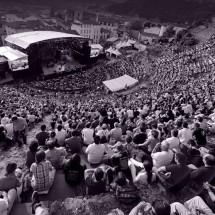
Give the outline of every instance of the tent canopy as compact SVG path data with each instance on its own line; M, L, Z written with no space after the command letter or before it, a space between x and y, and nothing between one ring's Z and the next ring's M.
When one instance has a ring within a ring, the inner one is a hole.
M17 50L15 50L7 46L2 46L4 47L0 47L0 55L6 57L9 61L13 61L23 58L27 57L29 56L24 53Z
M127 75L124 75L115 79L107 80L109 81L104 81L103 83L110 91L115 92L126 88L127 87L131 86L137 83L139 81Z
M30 31L32 32L27 32L14 34L10 35L5 38L5 41L9 43L14 44L22 48L26 49L31 44L39 42L53 39L68 38L84 38L82 37L77 35L60 32L50 31Z
M96 49L103 50L103 47L99 44L92 44L90 45L92 49Z

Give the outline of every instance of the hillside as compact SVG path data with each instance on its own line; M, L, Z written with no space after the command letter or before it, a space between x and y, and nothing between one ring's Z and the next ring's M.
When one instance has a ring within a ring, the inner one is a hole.
M205 20L214 15L215 8L215 4L214 4L207 0L205 0L201 3L196 0L163 0L126 0L128 1L112 5L107 9L110 11L118 14L129 15L133 16L138 15L141 17L154 19L155 18L161 21L166 22L174 22L181 23L193 21L197 19L201 19Z

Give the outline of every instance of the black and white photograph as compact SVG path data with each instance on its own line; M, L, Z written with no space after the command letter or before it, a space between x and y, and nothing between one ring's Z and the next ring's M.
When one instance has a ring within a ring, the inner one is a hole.
M215 215L215 0L0 0L0 215Z

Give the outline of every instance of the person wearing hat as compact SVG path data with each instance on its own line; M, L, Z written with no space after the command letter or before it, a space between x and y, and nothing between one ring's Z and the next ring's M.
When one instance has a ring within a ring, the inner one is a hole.
M109 140L110 133L107 127L107 124L102 124L102 130L99 130L96 134L98 137L99 135L101 139L102 136L104 136L108 139L106 140Z

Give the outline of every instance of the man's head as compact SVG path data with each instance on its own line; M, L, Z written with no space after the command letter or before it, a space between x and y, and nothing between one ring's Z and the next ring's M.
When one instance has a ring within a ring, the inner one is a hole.
M13 115L11 120L13 121L11 122L14 122L19 118L15 115Z
M203 163L204 161L205 166L214 166L215 164L215 157L214 156L210 154L206 154L203 158Z
M102 169L100 168L96 168L96 171L95 169L94 174L96 181L101 181L103 179L104 175L104 173Z
M161 150L164 151L168 151L169 149L169 144L165 139L163 142L162 140L161 146Z
M46 125L44 123L41 127L41 130L44 131L46 130Z
M160 200L157 199L153 201L151 205L152 205L152 210L154 215L170 215L171 213L171 209L170 205L167 201L162 199Z
M91 123L89 121L86 125L86 128L90 128L91 127Z
M31 139L29 146L30 151L32 152L36 152L38 148L39 144L38 146L38 142L37 139Z
M151 135L152 133L152 138L153 136L156 140L158 138L159 134L157 130L152 130Z
M181 164L185 165L187 161L187 159L184 153L180 152L177 152L175 155L175 161L177 164Z
M194 127L196 128L200 128L200 124L198 123L194 123Z
M57 127L58 131L61 131L62 129L62 125L58 125Z
M115 128L119 127L119 123L117 122L115 122L114 125Z
M102 124L102 128L103 130L107 129L107 125L106 124Z
M45 160L46 156L45 152L43 150L39 150L41 151L36 152L35 159L37 163L39 163Z
M55 141L51 140L48 140L46 143L47 146L49 150L50 150L54 149L55 145Z
M117 176L116 175L116 180L115 181L117 185L121 186L125 186L127 182L126 179L125 175L123 174L125 173L119 172Z
M8 163L6 167L6 174L10 174L14 172L15 172L15 171L17 168L17 164L13 162L12 163Z
M188 128L188 123L187 122L183 122L183 128Z
M178 137L178 131L179 130L175 129L171 131L172 136L174 137Z
M100 145L100 136L97 136L97 134L94 138L94 143L98 145L99 143Z

